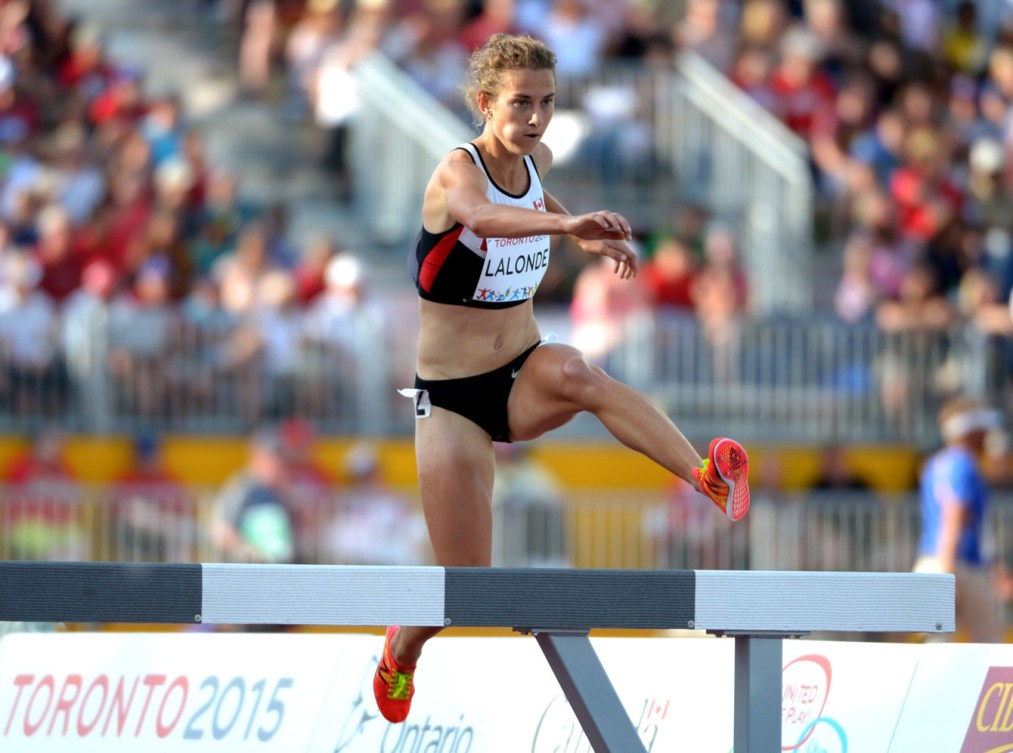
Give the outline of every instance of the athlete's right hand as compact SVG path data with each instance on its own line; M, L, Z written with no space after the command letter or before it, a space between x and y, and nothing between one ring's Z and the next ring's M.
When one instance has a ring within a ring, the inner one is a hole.
M632 240L632 232L631 227L627 219L619 213L603 210L590 213L568 217L564 225L566 233L580 239L589 240Z

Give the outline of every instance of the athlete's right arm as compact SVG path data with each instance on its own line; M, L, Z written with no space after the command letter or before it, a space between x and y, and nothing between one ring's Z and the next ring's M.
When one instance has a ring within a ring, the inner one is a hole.
M465 154L455 160L453 155L440 165L436 178L445 198L447 211L453 220L467 227L479 237L522 237L545 234L554 235L569 234L589 239L626 239L628 227L620 216L610 212L599 212L575 216L491 203L486 195L487 179Z

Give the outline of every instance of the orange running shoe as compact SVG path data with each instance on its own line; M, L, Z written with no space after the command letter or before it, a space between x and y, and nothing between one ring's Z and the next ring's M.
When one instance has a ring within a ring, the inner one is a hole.
M704 459L701 467L693 469L693 475L700 483L702 491L724 512L730 521L737 521L743 518L749 510L750 502L750 494L748 484L749 463L747 453L739 443L729 438L714 438L710 444L708 458Z
M400 667L394 662L391 646L394 637L400 628L399 626L389 626L386 631L386 636L383 650L373 682L374 693L378 708L384 718L393 723L403 722L409 714L414 689L413 678L415 667Z

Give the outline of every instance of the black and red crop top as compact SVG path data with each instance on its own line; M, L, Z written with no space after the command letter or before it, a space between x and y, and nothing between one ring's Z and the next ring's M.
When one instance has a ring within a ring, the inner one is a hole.
M409 271L421 298L439 303L486 308L503 308L518 305L533 297L549 264L550 240L548 235L513 238L480 238L461 224L456 224L444 233L430 233L423 227L408 258ZM523 195L508 194L494 182L486 169L478 149L470 142L457 148L466 151L488 180L487 196L491 202L545 211L544 195L538 173L530 155L524 158L529 176L529 187Z

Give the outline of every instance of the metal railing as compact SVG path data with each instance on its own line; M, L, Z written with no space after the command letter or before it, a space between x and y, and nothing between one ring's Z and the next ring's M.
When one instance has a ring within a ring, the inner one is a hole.
M436 101L387 58L378 52L360 61L353 70L361 106L357 116L352 119L351 146L357 201L368 221L371 233L382 245L405 245L419 230L422 197L431 172L450 149L474 137L475 131Z
M753 305L760 312L805 311L813 306L813 239L814 195L808 145L697 54L683 53L677 60L678 77L675 82L674 121L670 129L674 139L673 156L684 197L698 202L728 223L741 239L744 263L755 290Z
M24 433L52 420L71 432L125 433L144 428L162 431L242 433L259 424L295 416L311 418L322 431L352 435L403 436L413 433L411 405L395 391L413 382L417 308L413 295L387 297L322 328L305 314L293 313L286 326L281 352L272 348L280 339L247 319L207 328L178 312L162 312L184 321L154 349L148 347L150 338L125 341L99 310L94 318L73 320L84 336L44 370L27 371L0 350L0 431ZM934 417L941 400L956 389L987 396L1000 406L1013 385L1008 368L1010 341L986 337L971 325L960 325L939 333L887 333L871 325L852 326L814 316L731 320L720 331L703 327L696 318L657 311L629 319L619 345L600 359L608 371L654 398L690 437L730 433L745 441L822 442L895 442L927 447L938 441ZM566 308L542 307L538 314L543 327L569 341L570 320ZM606 436L599 423L587 416L560 430L561 436Z
M495 565L665 569L733 569L901 572L913 567L921 525L915 494L880 496L870 492L818 492L776 496L757 489L749 517L730 526L703 497L686 491L641 489L599 490L566 488L553 503L519 500L494 506ZM217 489L203 488L90 486L67 484L61 488L0 486L0 559L195 562L229 560L213 536ZM309 497L291 496L297 561L314 564L426 564L430 558L415 491L373 498L338 488ZM1008 494L995 495L986 520L988 554L1002 562L1013 555L1013 498ZM398 537L399 547L389 547L390 536ZM389 558L395 549L400 554L396 563Z
M632 319L619 346L605 358L610 370L655 398L689 434L705 434L719 426L743 436L767 441L844 442L892 441L927 446L937 442L936 415L941 402L956 390L991 396L998 404L1010 381L1000 362L1007 343L990 340L973 326L961 325L942 332L886 332L872 325L847 326L830 317L781 317L769 319L733 319L720 329L705 329L695 317L662 312Z

